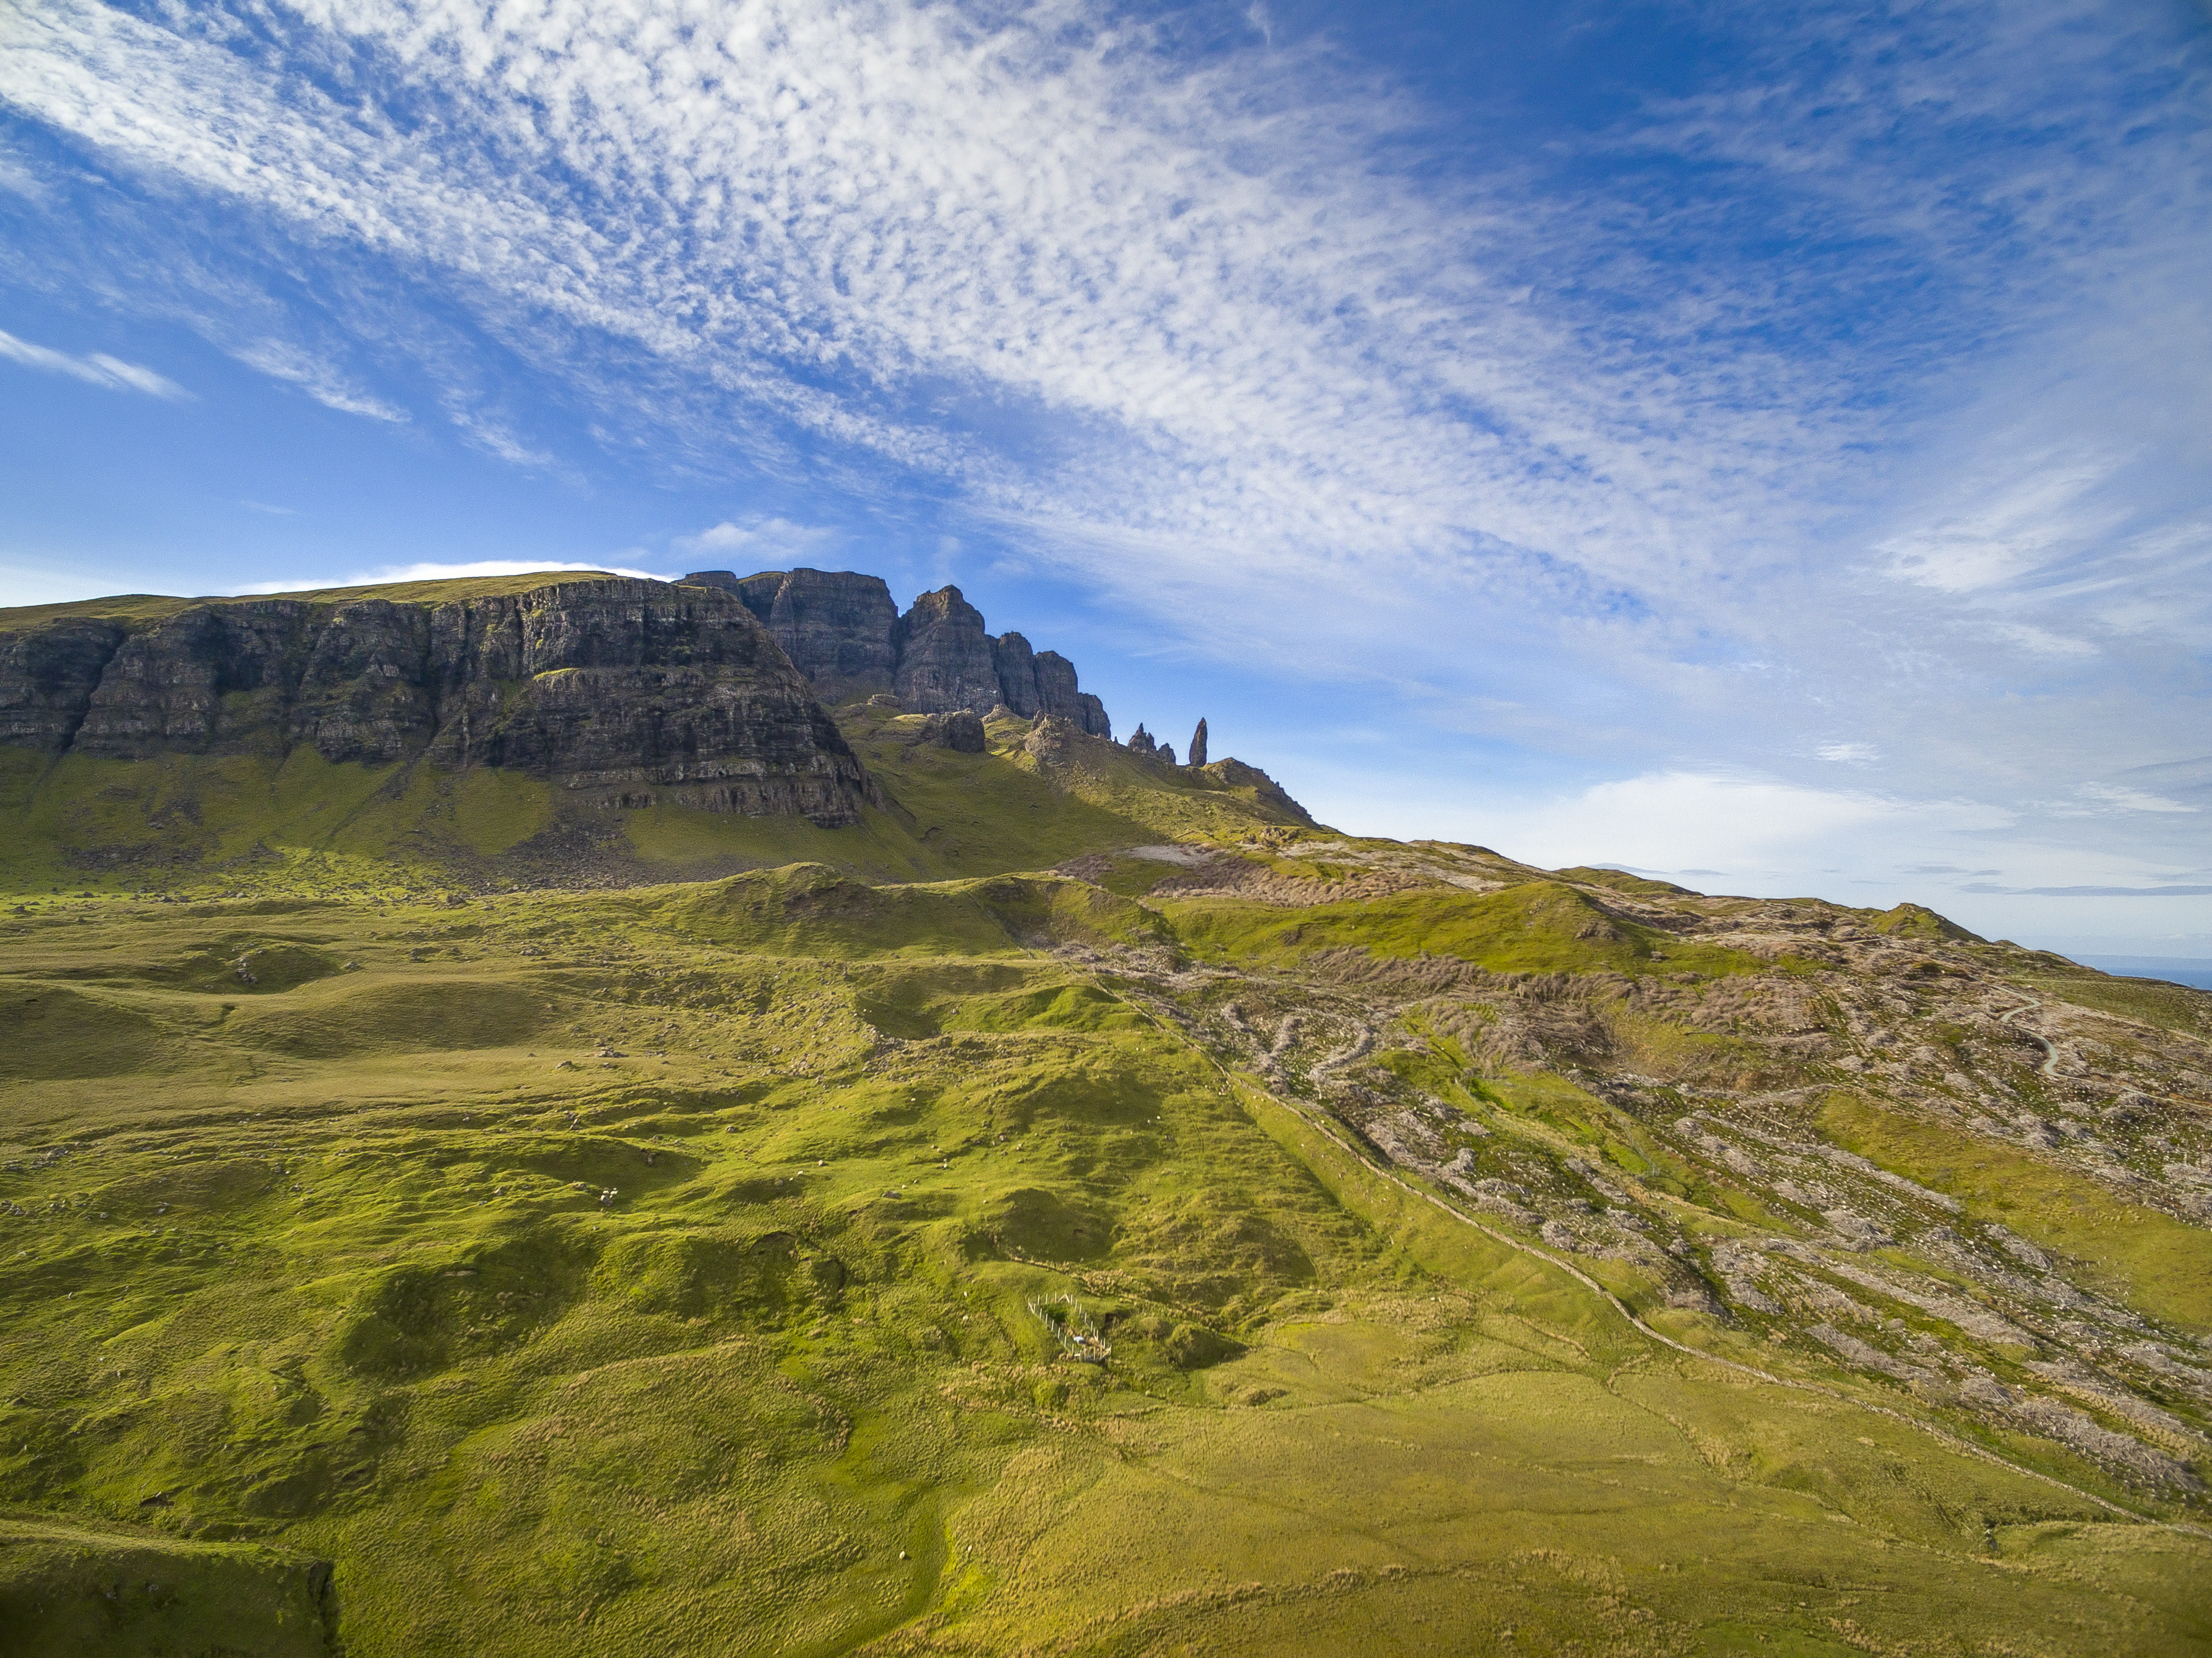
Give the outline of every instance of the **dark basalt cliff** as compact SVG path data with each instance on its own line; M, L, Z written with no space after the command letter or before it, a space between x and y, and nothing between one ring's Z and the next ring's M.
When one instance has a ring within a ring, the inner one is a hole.
M824 702L833 704L892 689L896 665L895 635L899 615L886 584L878 577L804 568L761 574L732 584Z
M946 712L964 709L981 715L1003 700L998 681L994 641L987 633L981 614L966 603L957 586L949 586L921 595L898 624L898 665L893 689L909 710Z
M1111 722L1099 698L1079 691L1075 665L1054 652L1036 652L1020 633L989 636L983 617L953 586L922 594L902 617L883 579L849 572L830 573L805 568L738 578L730 571L702 571L685 576L684 584L724 588L738 593L824 701L834 704L878 693L895 693L912 713L947 714L963 710L981 715L1002 704L1025 719L1042 714L1070 720L1089 734L1111 738Z
M518 768L611 806L670 803L750 815L803 815L823 826L850 823L880 794L802 677L738 594L641 580L598 578L562 581L518 593L421 604L379 598L213 600L192 604L149 624L71 616L0 635L0 742L99 757L137 758L167 752L286 752L306 743L328 761Z

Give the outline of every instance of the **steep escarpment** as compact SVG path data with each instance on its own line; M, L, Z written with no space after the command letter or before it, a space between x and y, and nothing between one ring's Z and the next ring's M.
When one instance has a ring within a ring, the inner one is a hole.
M989 635L983 616L952 585L921 595L902 616L880 577L802 568L739 578L729 571L696 571L684 583L734 592L768 629L823 701L836 705L873 694L896 694L908 711L927 714L966 711L981 715L1001 705L1026 719L1042 714L1069 720L1091 735L1111 738L1111 722L1099 697L1079 690L1075 665L1056 652L1035 650L1020 633Z
M167 754L284 753L306 744L327 761L384 763L417 759L453 769L484 766L517 768L608 805L668 804L749 815L800 815L825 826L851 822L879 797L872 780L783 652L736 594L640 580L592 577L501 593L420 602L371 596L194 600L154 617L48 616L0 633L0 743L99 758L140 760Z

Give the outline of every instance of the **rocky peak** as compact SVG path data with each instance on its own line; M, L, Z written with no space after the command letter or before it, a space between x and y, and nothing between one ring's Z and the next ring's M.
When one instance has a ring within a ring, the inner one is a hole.
M895 690L908 709L924 712L948 712L963 708L981 715L1000 700L995 653L981 613L967 603L957 586L949 586L920 596L896 628L896 664Z
M988 635L984 618L953 586L922 594L902 617L884 582L878 576L800 569L738 578L730 571L695 571L684 583L735 591L769 629L823 701L834 704L893 691L909 711L928 714L967 710L982 716L1000 704L1024 719L1042 713L1071 720L1085 733L1111 739L1111 721L1100 699L1079 689L1075 665L1057 652L1035 650L1021 633Z

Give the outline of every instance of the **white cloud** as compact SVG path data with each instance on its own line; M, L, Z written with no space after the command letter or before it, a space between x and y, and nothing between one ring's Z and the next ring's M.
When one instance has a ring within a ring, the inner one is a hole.
M231 354L246 366L281 381L295 386L316 401L333 410L389 423L405 424L411 419L408 412L359 387L335 367L286 342L267 337L238 348Z
M1761 777L1662 771L1592 786L1569 798L1513 804L1488 811L1496 825L1484 829L1499 849L1555 865L1616 861L1641 869L1701 872L1755 883L1778 875L1811 876L1844 838L1930 835L2002 822L2003 815L1967 803L1911 804L1863 792L1816 789Z
M449 419L476 446L513 465L536 470L553 466L556 458L549 452L531 446L502 422L489 416L463 409L449 410Z
M834 442L959 483L969 503L1138 594L1170 568L1218 591L1367 570L1404 581L1469 567L1604 605L1608 583L1686 592L1747 547L1788 539L1851 455L1893 441L1897 388L1924 371L1931 344L1971 349L2087 257L2121 268L2146 190L2194 224L2168 149L2107 136L2099 100L2134 89L2063 8L1993 26L1973 9L1935 4L1867 33L1840 8L1770 24L1773 70L1580 144L1726 173L1726 188L1685 204L1540 185L1517 160L1486 176L1408 179L1376 161L1424 114L1369 85L1330 92L1310 54L1254 52L1177 65L1143 29L1075 6L977 13L891 0L779 0L700 11L684 29L630 8L492 9L454 0L307 0L300 62L232 52L220 10L141 16L80 0L15 13L0 97L113 156L451 279L503 332L553 318ZM1893 568L1964 593L2033 561L2033 501L2012 496L1888 537ZM1744 236L1851 245L1877 287L1974 286L1911 311L1823 285L1832 264L1744 261ZM263 350L257 364L337 406L389 421L402 412L322 371ZM2021 111L2057 127L2060 98L2099 167L2007 143ZM1984 258L1995 210L2036 222L2007 263ZM379 96L390 85L441 112L429 125L387 115ZM343 100L303 66L356 64ZM716 413L680 390L660 412L713 423Z
M1246 564L1301 569L1347 556L1417 562L1525 547L1618 574L1705 561L1671 496L1706 527L1748 522L1760 469L1840 419L1840 404L1784 361L1708 353L1695 386L1669 360L1714 323L1660 306L1627 334L1609 295L1588 315L1528 304L1534 274L1593 274L1585 223L1484 185L1438 198L1373 166L1366 144L1403 114L1384 102L1326 104L1250 65L1179 71L1127 30L1016 10L988 28L947 8L770 0L678 32L618 9L556 8L528 15L440 3L303 7L308 22L425 95L450 100L450 118L416 130L202 40L82 0L61 0L17 22L9 100L129 161L251 203L304 229L450 271L507 315L538 314L625 339L819 435L962 483L975 503L1073 546L1101 536L1100 568L1235 541ZM995 404L988 432L938 415L945 386ZM327 389L325 401L392 418L356 392ZM1606 253L1608 282L1648 282Z
M33 203L43 203L48 199L49 191L45 182L21 156L0 140L0 190L6 190Z
M2198 808L2128 786L2100 783L2087 783L2077 786L2073 800L2051 803L2045 808L2057 816L2107 816L2127 812L2190 813L2197 811Z
M1815 751L1818 757L1830 762L1866 766L1881 759L1881 750L1875 744L1861 742L1831 742L1819 745Z
M694 535L675 537L673 546L695 556L709 556L728 557L751 563L757 568L799 563L810 556L820 556L842 538L842 532L826 526L804 525L777 516L743 525L726 519Z
M0 330L0 358L45 371L57 373L108 388L132 390L167 400L189 400L192 394L153 370L99 352L79 357L21 339Z

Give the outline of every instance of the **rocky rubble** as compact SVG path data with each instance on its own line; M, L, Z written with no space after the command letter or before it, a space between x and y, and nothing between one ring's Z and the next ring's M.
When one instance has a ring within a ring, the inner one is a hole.
M1579 893L1609 929L1590 943L1615 950L1648 927L1649 968L1496 971L1462 957L1332 947L1249 972L1197 962L1123 969L1224 1063L1334 1118L1375 1154L1553 1255L1622 1261L1649 1278L1658 1305L1704 1315L1744 1343L1733 1352L1907 1395L1911 1407L1982 1434L2032 1434L2142 1491L2197 1502L2212 1475L2212 1336L2189 1313L2194 1292L2141 1257L2128 1269L2011 1230L2052 1224L2081 1243L2126 1226L2204 1226L2212 1214L2212 999L2169 987L2154 1003L2052 957L1976 938L1927 912L1704 896L1653 883L1606 884L1525 869L1480 848L1284 836L1200 852L1149 889L1153 902L1265 903L1291 912L1428 888L1480 893L1536 882ZM1297 860L1336 872L1326 881L1271 868L1293 843ZM1741 953L1729 962L1682 960L1690 940Z

